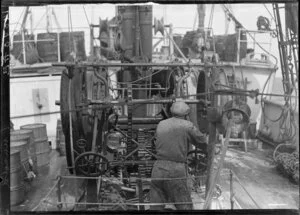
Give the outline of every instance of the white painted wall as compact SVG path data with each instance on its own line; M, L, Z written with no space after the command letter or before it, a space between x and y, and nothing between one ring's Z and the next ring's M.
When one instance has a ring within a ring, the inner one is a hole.
M45 76L47 77L13 78L10 79L10 115L11 117L24 115L28 115L37 113L37 109L41 113L46 112L50 112L59 111L60 107L55 105L55 100L60 100L60 76ZM47 132L48 138L52 143L52 149L56 148L56 144L55 140L56 136L56 129L57 121L60 117L60 114L50 114L50 115L30 117L26 117L22 118L12 119L14 125L14 129L19 129L22 125L34 123L42 123L46 124L47 128ZM33 91L40 92L40 101L44 106L39 110L36 103L37 99L38 98L34 98Z

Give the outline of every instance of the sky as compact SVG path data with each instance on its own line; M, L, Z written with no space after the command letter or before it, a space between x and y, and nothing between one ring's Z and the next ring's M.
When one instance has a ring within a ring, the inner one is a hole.
M99 24L99 18L104 19L111 19L115 14L115 5L111 4L80 4L76 5L51 5L51 8L53 8L62 31L68 31L68 27L72 25L73 30L85 30L86 53L89 53L89 24ZM197 26L196 11L196 4L165 5L153 4L153 18L164 18L164 23L168 24L172 23L174 28L173 33L183 34L188 30L192 30L194 26ZM246 29L251 30L257 30L256 21L259 16L266 16L271 22L271 27L276 28L273 19L272 21L273 12L271 4L232 4L230 5L235 16ZM35 34L46 32L46 6L39 6L37 7L31 7L32 14L32 27ZM224 12L220 4L214 4L214 10L212 22L212 27L215 35L224 34L225 30L225 17ZM11 36L20 30L20 24L22 21L24 15L25 7L10 7L9 20L10 18L10 32ZM270 52L279 59L278 47L276 38L267 38L262 34L260 39L258 35L256 39L260 42L271 42L271 47ZM205 26L208 26L212 4L207 4L206 9ZM53 17L51 17L50 22L54 32L58 26L57 26ZM68 22L68 7L70 7L72 22ZM232 21L228 33L234 33L234 26ZM27 24L27 28L30 29L31 23L30 15ZM269 50L269 45L264 45L265 48ZM282 75L278 71L277 76ZM282 16L283 20L282 21L284 24L284 16Z

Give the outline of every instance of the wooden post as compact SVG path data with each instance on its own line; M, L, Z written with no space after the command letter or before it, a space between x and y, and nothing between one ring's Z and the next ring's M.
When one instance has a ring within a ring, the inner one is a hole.
M207 171L206 190L205 194L207 198L209 188L211 185L213 178L214 171L213 170L214 168L213 163L215 156L215 149L217 132L216 131L216 123L214 122L209 122L209 130L208 149L208 162L207 166L208 172ZM212 93L211 102L211 106L212 108L216 107L217 101L216 103L217 98L218 97L213 94ZM209 83L214 83L215 78L216 80L215 67L212 67L211 76L211 82ZM206 67L206 71L207 73L210 71L208 71L210 67ZM212 86L210 86L210 87L212 91Z
M215 155L215 150L216 132L216 124L210 122L209 125L209 131L208 148L208 161L207 168L208 168L206 184L206 190L205 194L207 197L209 188L211 185L211 184L213 177L213 163Z
M26 64L27 63L26 60L26 48L25 39L24 30L23 28L21 33L22 35L22 45L23 59L23 63Z
M58 202L60 202L62 201L62 197L61 199L62 196L61 187L61 178L59 175L58 177L57 190ZM61 203L59 203L57 206L59 210L60 211L61 211L63 204Z
M212 163L211 168L213 173L210 176L210 188L209 186L207 190L206 188L207 194L203 209L209 209L210 207L211 202L216 184L219 179L220 175L223 165L225 159L226 153L228 147L230 134L231 134L232 123L231 119L227 124L228 128L226 132L226 136L225 143L222 149L221 156L219 162L218 161L215 167L214 164L214 160L212 160ZM214 166L216 169L216 171L214 171Z

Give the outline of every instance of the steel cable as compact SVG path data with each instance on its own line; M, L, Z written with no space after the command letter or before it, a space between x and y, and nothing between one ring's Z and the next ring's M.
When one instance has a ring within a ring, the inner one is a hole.
M274 58L275 60L275 66L273 67L277 68L278 60L275 56L268 51L259 44L256 40L244 26L239 22L238 22L245 31L252 39L262 50L270 56ZM230 17L231 16L236 20L237 20L230 10L231 9L229 9L224 5L223 7L230 13Z

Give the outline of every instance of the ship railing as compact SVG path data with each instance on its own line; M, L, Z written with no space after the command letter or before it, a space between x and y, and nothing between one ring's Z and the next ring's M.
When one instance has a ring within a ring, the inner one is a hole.
M106 210L145 210L149 210L149 207L155 205L163 205L168 206L176 204L183 204L182 202L155 203L151 203L149 197L150 186L152 180L187 180L188 185L191 192L192 202L183 202L186 204L193 204L194 208L198 210L203 208L205 200L205 185L207 176L202 174L198 175L188 175L187 177L175 178L162 178L140 177L135 176L124 178L103 176L95 177L90 177L67 175L59 175L53 183L53 185L49 191L41 200L36 207L33 208L32 211L51 211ZM216 186L215 193L211 205L211 209L258 209L261 207L256 201L252 195L256 193L251 193L233 170L224 168L221 173L220 177ZM138 196L132 198L115 202L100 202L95 199L87 198L84 187L83 186L87 180L95 180L98 185L97 188L100 193L106 191L101 188L100 184L109 183L119 186L124 192L130 192ZM145 193L142 202L139 196L136 184L139 180L141 182L144 189L148 194ZM123 184L122 180L129 181L131 185L129 186Z
M249 55L255 54L254 55L260 54L262 56L266 56L266 59L261 61L265 61L265 63L269 63L270 58L272 55L271 56L272 41L272 37L273 31L259 30L249 30L241 28L238 29L237 48L237 54L236 63L240 63L241 60L240 55L241 43L245 43L253 48L253 53L249 53L248 57L247 55L246 57L246 61L252 61L250 57L249 59ZM248 36L246 40L241 39L241 33L243 32L247 33ZM266 39L262 40L257 38L257 35L262 35ZM257 52L257 47L261 50L260 52ZM262 47L262 45L266 46L268 47ZM249 48L251 47L247 47L247 49ZM265 52L261 52L261 51L263 51ZM256 62L258 61L253 61Z

